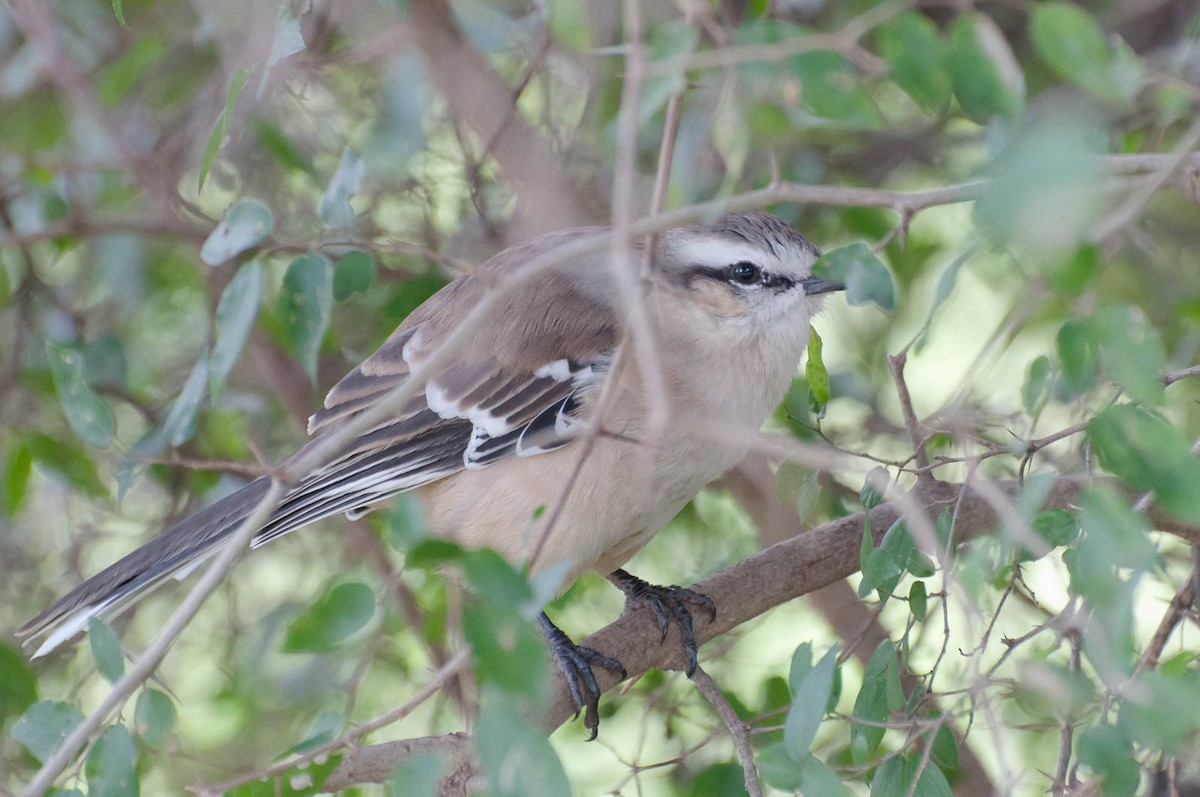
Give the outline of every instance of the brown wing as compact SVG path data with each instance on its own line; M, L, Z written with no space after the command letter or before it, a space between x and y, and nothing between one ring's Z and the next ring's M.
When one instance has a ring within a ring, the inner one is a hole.
M614 312L587 289L592 274L554 272L533 280L505 298L448 367L429 381L393 416L353 441L336 460L304 479L283 500L253 541L256 546L327 516L344 512L353 516L391 495L437 480L464 468L483 467L509 456L532 455L570 443L587 411L588 395L603 381L617 338ZM92 616L110 617L171 576L181 577L217 550L217 545L235 531L268 488L264 477L182 521L70 592L20 630L20 636L49 635L35 656L45 654L83 629ZM310 419L310 433L319 434L371 407L408 378L483 296L483 281L466 276L445 287L417 309L383 345L328 392L323 408ZM557 243L551 235L505 251L480 268L485 273L497 277ZM582 230L555 234L561 238L588 233Z

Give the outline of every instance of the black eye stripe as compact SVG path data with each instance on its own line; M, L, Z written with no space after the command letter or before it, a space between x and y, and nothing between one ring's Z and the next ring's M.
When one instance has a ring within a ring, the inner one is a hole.
M701 278L710 279L736 289L759 287L767 288L777 292L782 292L794 288L797 284L796 280L764 270L755 264L748 261L740 261L725 267L718 268L696 265L689 270L694 278ZM743 281L736 278L734 270L744 266L748 266L756 270L755 278L748 281Z

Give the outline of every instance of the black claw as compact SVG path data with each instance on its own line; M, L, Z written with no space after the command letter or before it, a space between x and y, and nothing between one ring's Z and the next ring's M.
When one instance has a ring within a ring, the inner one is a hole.
M589 648L576 645L567 635L555 626L544 611L537 620L546 638L556 663L565 680L574 704L576 719L583 711L585 727L591 732L588 742L597 738L599 722L598 703L601 691L593 672L593 667L598 666L616 674L623 680L627 677L626 671L619 661Z
M687 605L691 604L702 609L707 613L710 623L716 619L716 604L708 596L680 586L660 586L652 585L622 570L615 570L608 578L626 594L626 606L638 604L647 606L653 613L664 640L667 636L670 620L674 620L679 626L687 659L686 673L690 678L696 670L698 652L694 634L692 614Z

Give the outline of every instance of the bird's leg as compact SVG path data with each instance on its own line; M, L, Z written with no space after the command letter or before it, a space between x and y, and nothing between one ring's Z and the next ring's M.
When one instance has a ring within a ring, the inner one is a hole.
M596 739L599 724L598 703L601 692L592 670L593 666L599 666L616 674L623 680L627 677L626 671L619 661L589 648L577 645L542 612L538 618L538 623L546 639L556 663L566 682L575 706L575 717L584 710L584 725L591 733L589 741Z
M686 673L690 678L697 666L697 647L694 635L692 615L687 604L700 608L708 614L710 623L716 619L716 605L708 596L680 586L661 586L653 585L623 570L619 569L608 575L608 579L626 594L626 611L632 606L646 605L653 613L665 640L672 619L679 625L688 662Z

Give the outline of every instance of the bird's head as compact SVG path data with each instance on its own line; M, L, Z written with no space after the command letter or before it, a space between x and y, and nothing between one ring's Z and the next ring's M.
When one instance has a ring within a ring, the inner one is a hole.
M778 327L807 330L808 321L819 309L825 293L844 289L844 285L812 276L812 267L821 253L817 247L789 225L771 214L754 211L727 215L713 224L677 228L664 233L657 251L656 268L660 276L686 307L716 319L735 322L750 332L761 334Z

